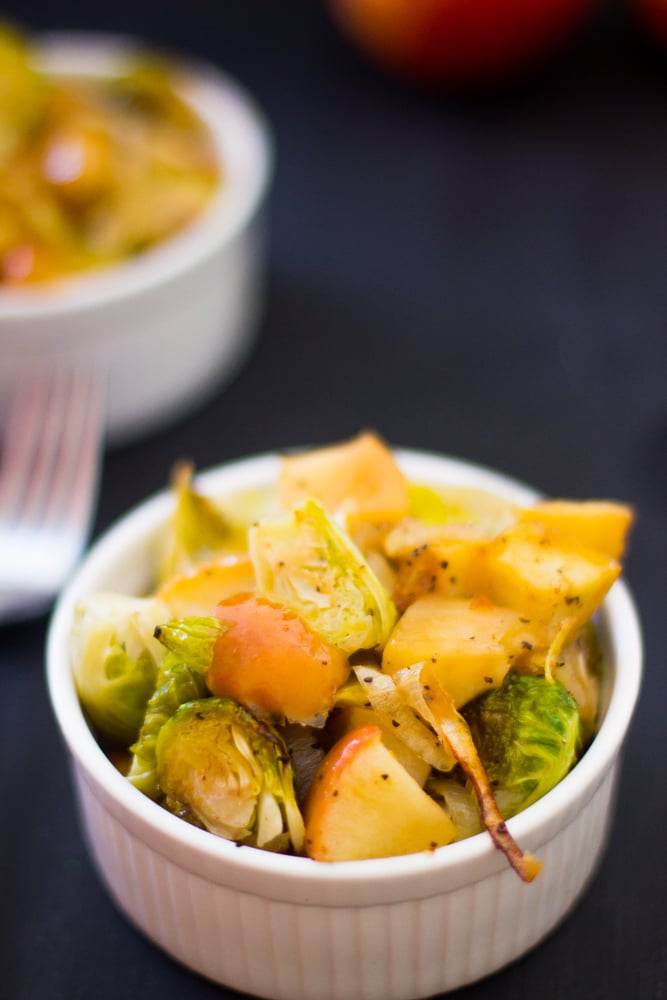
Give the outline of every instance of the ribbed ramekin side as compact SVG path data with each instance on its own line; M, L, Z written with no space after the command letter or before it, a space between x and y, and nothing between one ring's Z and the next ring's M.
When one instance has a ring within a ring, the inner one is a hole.
M239 990L273 1000L413 1000L454 989L495 972L538 944L571 909L593 874L604 847L611 814L616 771L615 765L580 811L537 852L545 866L535 882L526 886L509 867L450 892L439 892L435 883L429 896L381 905L341 906L304 905L242 892L190 872L128 831L91 790L83 771L75 767L75 782L85 832L94 863L117 905L139 929L172 957L206 977Z

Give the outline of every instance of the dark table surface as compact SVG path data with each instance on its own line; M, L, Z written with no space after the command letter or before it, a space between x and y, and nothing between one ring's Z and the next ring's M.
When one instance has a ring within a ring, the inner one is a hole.
M45 4L23 0L4 9L29 28L98 28L126 32L212 60L242 81L263 105L274 130L278 162L270 200L269 295L256 349L239 377L179 425L106 454L95 535L144 496L164 486L173 460L187 454L202 468L240 455L300 444L336 441L372 425L393 444L438 450L497 467L554 495L614 497L634 504L639 514L626 573L643 618L647 660L643 692L627 744L614 833L596 879L572 916L536 951L492 978L462 991L470 1000L541 997L545 1000L667 997L667 864L665 860L667 728L665 569L667 559L667 59L646 46L621 3L607 5L557 64L517 86L467 99L416 91L389 81L345 46L319 3L293 0L226 0L216 3ZM77 824L63 749L51 713L44 684L45 619L0 630L0 804L0 994L10 1000L63 1000L160 997L201 1000L238 995L190 975L141 938L115 910L92 871Z

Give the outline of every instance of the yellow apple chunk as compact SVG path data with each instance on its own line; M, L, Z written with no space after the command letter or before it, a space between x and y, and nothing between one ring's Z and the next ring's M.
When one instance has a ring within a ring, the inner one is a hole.
M571 537L549 530L538 524L520 523L504 532L486 547L476 565L476 589L498 604L515 610L545 631L549 642L557 633L570 635L591 617L620 573L621 567L615 560L583 545Z
M192 572L173 577L160 588L158 594L170 608L172 618L213 615L218 603L238 593L253 591L255 587L255 578L254 569L249 556L245 553L226 555L217 560L204 564Z
M283 458L279 488L281 504L290 509L308 497L314 497L331 513L342 511L371 520L395 521L407 513L409 505L408 484L389 448L375 434L365 432L350 441Z
M429 593L437 593L452 598L473 597L472 583L474 568L483 544L479 539L472 537L453 537L426 542L407 551L396 552L393 556L395 568L392 596L399 611L403 611L419 597Z
M516 611L494 605L486 598L454 599L435 593L422 596L409 606L393 630L385 647L382 662L382 670L391 675L402 669L420 662L428 662L457 708L483 692L500 685L509 669L527 657L534 645L534 635Z
M381 730L375 726L362 726L346 734L330 751L317 774L305 804L306 852L312 859L331 862L395 856L432 850L453 841L458 833L451 819L408 773L383 743Z
M520 520L527 523L536 523L574 537L583 545L616 560L620 560L626 549L627 537L633 521L633 512L631 507L616 502L595 500L589 501L555 500L546 500L521 511Z

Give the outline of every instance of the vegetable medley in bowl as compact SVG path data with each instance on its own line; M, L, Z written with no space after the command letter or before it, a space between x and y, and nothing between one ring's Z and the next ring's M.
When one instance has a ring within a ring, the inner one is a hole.
M628 506L608 501L539 500L522 503L474 486L436 484L409 479L396 455L376 434L364 433L349 441L281 457L277 482L220 496L201 490L186 464L174 471L172 516L157 540L151 586L143 597L110 590L79 596L69 645L78 697L103 750L132 785L183 821L240 844L332 863L431 852L486 830L523 881L532 881L541 864L515 842L505 821L535 803L567 775L596 735L605 665L597 639L595 614L618 576L634 514Z
M22 287L83 273L130 259L181 231L204 212L223 180L219 151L209 127L178 93L169 59L138 52L128 55L114 76L53 73L41 67L40 50L15 30L0 24L0 86L6 111L0 124L0 287Z

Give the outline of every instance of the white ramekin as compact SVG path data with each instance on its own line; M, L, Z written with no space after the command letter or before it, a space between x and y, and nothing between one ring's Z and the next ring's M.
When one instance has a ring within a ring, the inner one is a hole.
M240 991L278 1000L411 1000L451 990L493 973L539 943L574 906L600 861L612 819L619 755L632 717L640 685L642 653L639 621L626 585L616 582L598 618L605 661L603 716L598 734L580 762L554 790L508 823L519 844L544 862L543 869L533 884L523 884L485 833L427 854L328 865L303 858L286 857L234 845L184 823L143 796L117 772L95 743L78 703L68 659L68 639L75 602L82 595L108 588L137 593L148 587L156 537L172 506L171 496L161 493L129 514L99 540L61 598L52 619L47 650L48 685L55 715L70 755L85 836L101 879L121 911L155 943L194 971ZM533 491L496 473L452 459L414 451L400 451L397 458L410 478L425 482L466 484L487 488L520 503L531 503ZM201 477L202 488L219 494L269 482L277 475L278 456L261 456L214 469Z
M177 419L233 376L251 348L261 312L265 263L265 204L273 169L273 145L269 128L253 100L232 80L208 64L174 63L175 88L201 116L212 132L223 169L223 180L216 196L202 216L180 233L126 263L57 282L20 289L0 289L0 395L37 367L64 364L94 368L107 383L108 440L121 443ZM42 37L36 44L41 70L57 75L110 76L122 71L140 44L122 37L57 33Z

